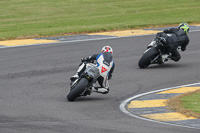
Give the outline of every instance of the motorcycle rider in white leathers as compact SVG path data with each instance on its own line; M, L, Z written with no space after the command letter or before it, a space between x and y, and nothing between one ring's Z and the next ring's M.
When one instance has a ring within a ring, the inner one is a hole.
M91 62L96 63L97 68L99 69L100 77L97 79L100 86L101 87L94 87L93 86L92 91L104 94L107 94L109 91L109 86L108 79L109 81L112 77L112 74L114 70L115 65L112 57L113 51L113 49L109 46L104 46L102 49L100 54L95 54L91 56L82 58L81 60L82 62L79 66L79 69L77 71L75 75L70 78L71 82L75 81L85 70L87 66L87 64L83 63L84 62Z

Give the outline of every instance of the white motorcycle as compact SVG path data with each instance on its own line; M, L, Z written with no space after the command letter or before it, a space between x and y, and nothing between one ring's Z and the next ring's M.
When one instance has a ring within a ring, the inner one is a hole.
M97 78L101 75L99 74L99 70L96 66L96 64L92 63L83 62L86 64L86 68L84 72L80 75L80 77L70 84L70 91L68 95L67 96L68 101L74 101L77 97L90 95L92 90L91 90L94 86L97 81Z

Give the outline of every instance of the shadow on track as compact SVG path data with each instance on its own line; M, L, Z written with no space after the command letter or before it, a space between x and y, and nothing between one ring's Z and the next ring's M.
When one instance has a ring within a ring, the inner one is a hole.
M78 98L74 101L71 103L76 102L82 102L95 101L104 101L108 100L109 97L103 97L105 96L99 97L91 97L87 96L89 97L80 97ZM65 100L68 102L69 102L67 99Z
M158 64L152 65L148 66L150 67L144 68L147 69L161 69L174 68L183 68L189 65L185 64L179 63L165 63L167 64L163 64L159 65ZM138 66L138 68L139 68L139 67Z

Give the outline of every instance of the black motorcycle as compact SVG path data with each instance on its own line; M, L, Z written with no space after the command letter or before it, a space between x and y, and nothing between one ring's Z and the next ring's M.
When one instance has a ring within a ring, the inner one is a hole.
M168 46L167 46L165 38L161 37L158 37L153 40L155 41L151 41L153 42L149 44L151 45L148 45L147 49L143 54L138 63L138 66L143 69L148 67L151 64L162 64L167 61L168 61L168 58L170 54L168 50Z
M83 62L86 63L86 68L84 72L80 75L80 77L70 84L70 91L68 95L67 96L68 101L74 101L77 97L90 95L92 90L91 90L94 86L97 81L97 78L100 76L99 71L99 70L94 63L89 63Z

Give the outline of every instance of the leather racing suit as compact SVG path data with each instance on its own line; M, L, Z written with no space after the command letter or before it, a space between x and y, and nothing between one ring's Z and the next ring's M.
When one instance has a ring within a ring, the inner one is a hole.
M189 39L188 35L181 29L175 28L169 28L171 29L166 29L162 32L157 33L156 37L164 37L168 46L168 49L171 54L170 58L175 61L177 61L175 62L179 61L181 58L180 54L177 49L180 45L182 51L185 51L186 50L186 46L188 45L190 40Z
M79 69L77 71L76 75L80 76L85 70L86 69L86 65L87 64L83 63L84 61L89 62L96 63L96 65L99 69L100 77L97 79L100 86L101 87L95 87L95 90L92 90L99 93L106 94L109 92L109 86L108 79L109 81L112 77L112 74L114 70L115 65L113 60L112 55L110 52L104 52L106 53L94 54L91 56L83 58L82 59L82 63L79 65ZM73 79L71 78L70 78L71 80Z

